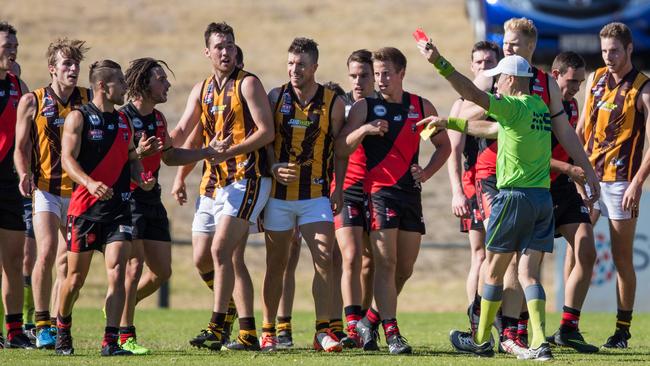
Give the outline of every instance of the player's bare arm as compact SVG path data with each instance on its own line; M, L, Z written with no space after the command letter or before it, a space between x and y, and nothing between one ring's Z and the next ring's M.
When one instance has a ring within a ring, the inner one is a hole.
M638 207L642 191L642 187L647 178L650 173L650 152L646 151L644 155L640 166L633 178L623 197L623 210L630 210ZM648 129L650 128L650 83L646 83L642 89L638 98L638 103L636 103L638 111L643 113L645 121L645 129L646 137L650 143L650 137Z
M593 72L588 75L586 83L585 100L583 104L583 110L579 117L576 127L575 131L581 144L584 146L585 142L585 119L588 114L587 107L587 102L589 97L590 91L588 88L591 88L593 81L595 73Z
M448 172L452 194L452 211L455 216L461 217L469 215L469 206L468 201L463 191L461 178L462 174L462 154L465 147L465 135L457 131L449 130L447 132L450 143L451 153L449 157ZM454 117L458 117L463 103L462 99L458 99L453 104L450 111L450 116Z
M25 197L30 197L32 188L30 163L32 159L32 146L31 131L37 108L37 101L35 95L31 93L27 93L22 96L17 107L16 136L16 140L14 154L14 160L15 168L19 178L19 189L21 194Z
M273 141L271 141L265 148L271 172L271 174L277 182L286 185L298 179L297 170L289 167L288 163L279 163L275 156ZM268 99L271 107L275 106L280 96L281 88L273 88L268 95Z
M186 141L199 121L202 113L201 106L200 96L203 83L199 81L192 89L188 97L185 109L175 128L171 131L170 135L174 146L179 148Z
M573 160L575 165L583 169L586 180L592 194L591 200L596 200L599 196L600 188L599 181L576 134L569 122L562 104L562 97L560 89L555 79L549 78L549 89L551 100L550 110L552 118L552 130L559 142Z
M366 123L365 122L367 115L367 103L365 99L361 99L354 103L349 112L347 122L343 127L341 132L335 142L335 151L342 157L346 157L356 150L356 149L366 135L382 135L388 131L388 122L382 119L379 119Z
M341 156L336 150L336 146L335 144L334 153L335 188L329 197L333 207L334 215L338 215L342 209L343 205L343 185L347 168L348 162L347 156ZM332 134L332 138L335 142L345 123L345 105L343 101L340 97L336 97L332 110L331 118Z
M62 140L62 145L61 158L63 167L74 182L85 187L91 195L101 200L107 200L111 198L113 194L113 189L102 182L93 180L82 168L77 161L77 158L80 150L82 138L84 120L80 111L71 111L65 119Z
M188 164L178 167L172 186L170 193L179 204L182 205L187 202L187 195L185 183L185 179L195 167L195 163ZM199 122L195 127L186 141L182 144L182 148L191 149L199 149L202 145L202 126ZM165 162L165 152L163 152L162 157L163 162Z
M411 172L416 182L423 183L432 177L444 164L448 158L451 152L451 147L449 139L445 131L441 131L430 138L430 140L433 144L435 148L435 151L430 160L424 168L415 165L411 167ZM423 99L424 113L425 116L437 116L437 111L430 101Z
M233 145L226 151L225 156L226 159L230 157L248 153L261 148L272 142L275 136L273 117L266 93L260 80L255 77L247 77L242 81L241 88L242 95L247 104L253 120L257 128L256 131L239 144Z

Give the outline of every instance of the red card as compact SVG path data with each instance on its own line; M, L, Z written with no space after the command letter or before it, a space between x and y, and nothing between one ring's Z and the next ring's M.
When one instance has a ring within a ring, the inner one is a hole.
M421 28L418 28L413 32L413 36L417 42L421 40L428 42L429 40L429 38Z

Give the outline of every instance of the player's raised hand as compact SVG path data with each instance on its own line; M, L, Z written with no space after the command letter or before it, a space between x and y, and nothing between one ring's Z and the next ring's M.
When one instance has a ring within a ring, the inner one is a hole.
M434 127L443 129L447 127L448 122L447 118L439 116L429 116L417 122L416 125L419 126L425 125L429 128L430 128Z
M162 150L163 145L161 139L156 136L147 137L146 133L142 133L138 142L138 146L136 149L137 154L141 157L145 157L156 153Z
M156 183L156 179L151 172L142 172L140 176L140 180L139 187L145 191L149 191L154 188L154 187Z

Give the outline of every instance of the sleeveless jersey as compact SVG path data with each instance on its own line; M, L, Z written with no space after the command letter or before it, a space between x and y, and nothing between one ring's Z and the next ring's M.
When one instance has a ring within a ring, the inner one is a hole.
M491 139L479 138L479 151L476 166L476 179L483 179L496 174L496 165L498 146L496 139ZM549 81L549 75L542 70L532 66L532 70L533 77L530 78L529 90L531 95L539 95L546 105L550 107L550 92L548 87ZM494 86L492 91L495 92Z
M572 128L575 129L579 118L578 104L575 98L570 101L563 101L563 107ZM565 162L572 163L572 161L553 133L552 138L552 159L559 160ZM552 189L562 187L566 185L573 185L570 179L567 175L552 171L551 174Z
M332 135L331 114L336 98L335 92L319 84L316 93L309 103L304 107L300 105L291 84L286 84L281 87L280 96L274 108L274 115L276 134L274 149L276 161L296 164L298 171L298 179L286 186L274 180L272 190L271 197L284 200L302 200L329 196L330 180L333 174L333 147L334 143Z
M354 187L358 187L359 193L361 193L363 182L366 172L366 165L365 167L366 159L365 152L362 144L359 144L353 153L348 157L348 164L344 181L343 189L347 190L354 186ZM351 92L347 92L343 98L345 103L346 119L347 119L350 110L355 101ZM380 97L378 93L374 92L372 96L367 98L375 98ZM331 188L333 191L335 184L334 179L332 182Z
M223 140L232 134L232 145L240 144L257 130L248 106L241 92L241 84L246 77L257 77L251 74L236 67L220 90L213 76L208 77L203 83L201 94L201 104L202 112L201 121L203 128L204 147L208 145L211 140L219 133ZM208 160L204 160L203 174L200 186L200 194L209 197L214 197L218 189L245 178L256 178L260 176L268 176L267 167L267 160L264 147L255 151L238 155L218 164L212 163Z
M416 126L417 122L424 118L424 110L422 98L417 95L404 92L401 103L390 103L382 97L375 99L367 99L367 123L376 119L385 119L388 123L388 132L382 136L376 135L365 136L362 143L366 154L366 167L367 171L364 187L366 192L373 193L382 192L389 193L394 190L417 193L421 193L421 185L414 180L410 171L411 165L418 163L420 138L419 134L426 126Z
M634 176L639 169L642 161L645 137L645 127L644 113L637 110L637 99L644 84L648 81L648 77L636 69L629 72L615 87L610 89L609 84L610 74L606 67L596 70L593 82L590 88L586 105L585 128L585 149L591 163L600 180L605 182L620 181L631 181Z
M127 117L133 129L133 136L134 146L138 147L138 143L144 133L147 138L155 135L162 140L163 146L165 142L166 120L161 112L155 109L151 114L144 116L140 115L137 109L131 102L119 110ZM161 202L161 188L158 182L159 171L161 164L161 158L162 152L158 152L154 154L143 158L141 162L144 172L151 172L157 181L153 189L149 191L143 191L136 183L131 182L132 197L135 201L152 205L157 204Z
M0 81L0 198L12 199L22 199L18 186L18 177L15 169L13 157L15 142L15 132L17 116L17 106L22 94L19 78L11 73L7 73L5 79Z
M113 195L111 199L102 201L90 194L88 190L82 185L75 185L69 206L68 215L78 217L98 222L108 222L113 221L119 216L130 213L129 201L131 196L130 187L130 166L128 158L129 143L132 136L131 130L126 116L122 113L115 111L111 113L102 113L92 102L79 108L84 118L80 149L77 160L82 169L94 180L101 182L113 189Z
M65 104L55 93L50 85L33 91L37 103L36 112L32 129L33 149L32 169L35 184L38 189L62 197L70 197L72 190L73 182L62 168L61 159L61 141L64 121L69 112L89 102L92 94L88 88L76 87Z

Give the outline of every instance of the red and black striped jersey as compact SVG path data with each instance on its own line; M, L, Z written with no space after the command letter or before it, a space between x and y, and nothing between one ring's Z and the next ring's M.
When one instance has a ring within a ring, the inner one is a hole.
M11 199L21 199L21 195L18 189L18 177L14 165L13 154L15 143L15 138L17 114L17 106L22 94L19 78L11 73L7 73L6 77L0 81L0 197Z
M424 117L424 110L422 97L404 91L401 103L391 103L381 97L376 99L367 99L367 122L382 118L388 122L388 132L382 136L376 135L365 136L362 143L366 156L366 175L364 187L365 192L375 193L381 191L399 190L409 192L421 192L421 185L414 180L409 168L414 164L418 164L420 133L424 127L415 125Z
M102 113L92 102L79 108L84 120L80 146L77 160L84 172L94 180L101 182L113 189L113 195L111 199L102 201L95 197L83 185L75 185L72 194L68 212L69 215L79 217L98 222L109 222L122 215L130 213L129 201L131 196L130 183L129 143L132 137L132 133L127 118L124 114L117 111Z
M164 146L166 133L166 120L161 112L155 109L151 114L144 116L140 115L137 109L131 102L119 109L128 119L133 129L133 136L134 146L138 146L140 139L144 134L146 139L154 135L161 139ZM161 188L158 182L151 191L144 191L135 183L131 181L132 198L138 202L150 204L156 204L161 202ZM151 172L157 181L161 164L161 158L162 152L158 152L154 154L144 157L141 161L144 172Z

